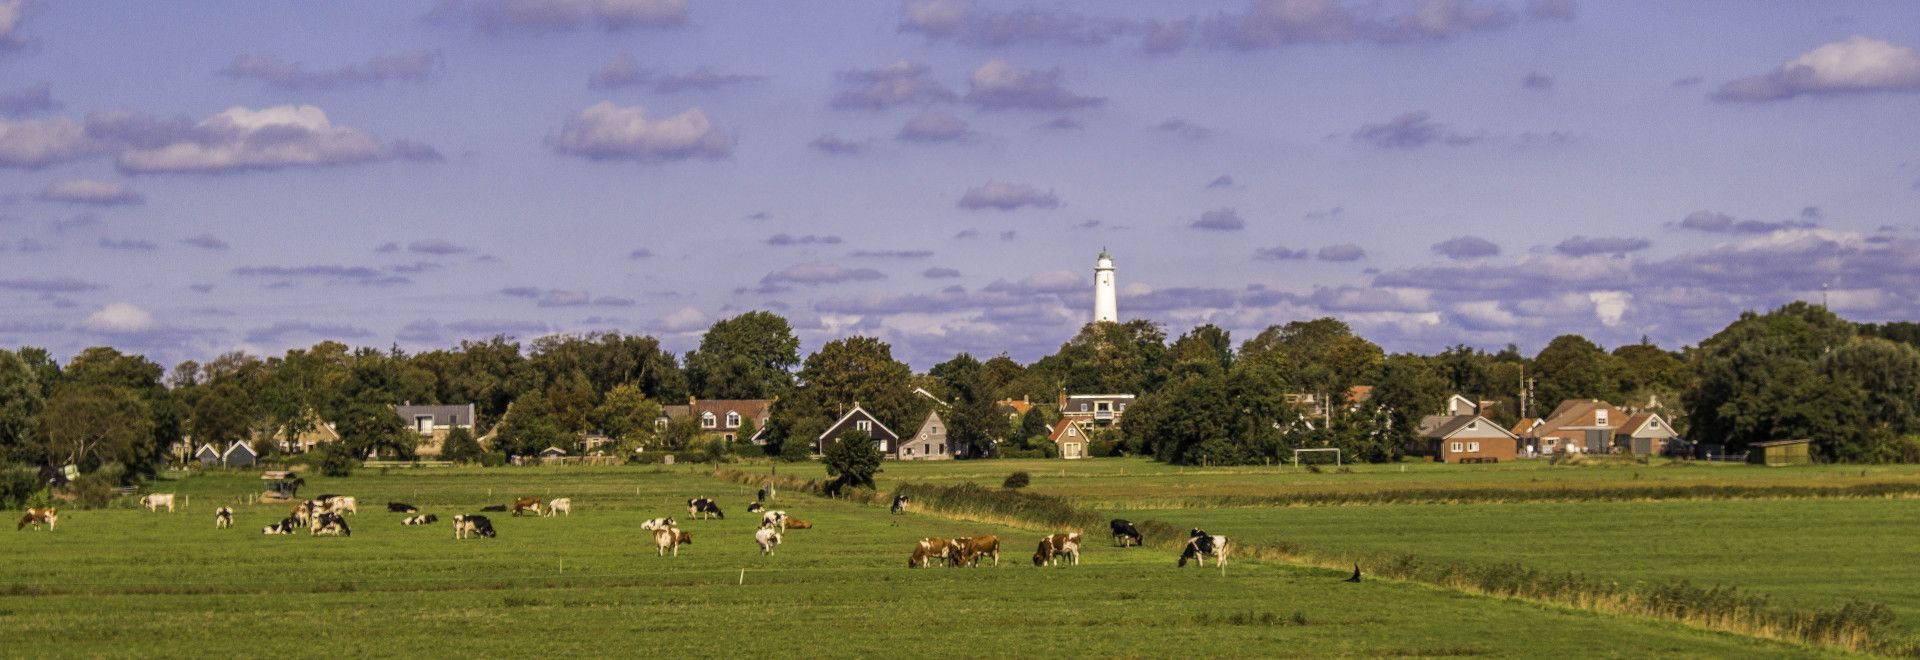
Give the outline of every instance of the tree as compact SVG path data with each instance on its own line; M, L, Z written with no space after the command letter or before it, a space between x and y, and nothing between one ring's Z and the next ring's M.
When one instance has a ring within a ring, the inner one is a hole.
M814 450L811 439L789 438L777 445L777 457L781 460L787 462L799 462L809 460L812 456Z
M995 439L1003 432L1006 426L996 409L993 385L987 380L989 374L984 365L964 351L951 360L935 366L930 372L950 395L951 405L942 412L950 445L955 448L965 447L968 455L984 457L991 454Z
M1865 393L1850 379L1832 380L1818 366L1822 356L1845 345L1853 336L1854 326L1821 307L1796 301L1766 314L1746 313L1719 333L1701 343L1690 365L1695 384L1684 396L1694 440L1727 445L1735 452L1754 442L1810 437L1821 456L1830 460L1842 457L1841 444L1864 420Z
M461 463L478 463L484 458L484 449L476 440L470 430L464 427L455 427L449 433L442 446L441 459Z
M635 385L630 383L617 386L603 397L603 401L595 411L593 417L601 430L610 437L620 441L635 440L643 444L653 438L656 420L662 415L662 405L645 397L644 393Z
M146 402L126 387L105 383L62 384L48 402L42 419L47 446L45 455L57 463L77 465L82 471L91 472L111 462L131 466L154 455L148 446L152 440L152 417Z
M563 442L563 433L551 418L547 397L537 392L526 392L516 399L495 428L495 451L507 455L531 456L550 446L557 446Z
M40 416L45 406L45 401L36 375L27 362L14 352L0 350L0 465L16 461L24 462L38 455L42 449L39 433Z
M152 477L163 458L165 450L183 437L183 413L169 390L161 385L164 368L141 356L124 354L110 347L91 347L84 350L71 361L59 377L62 382L86 385L104 385L122 388L140 398L145 404L143 411L148 417L149 438L128 448L131 453L122 462L135 476Z
M822 461L831 480L824 486L827 494L837 496L847 487L875 488L874 475L880 471L881 453L869 433L855 429L849 429L825 448Z
M1392 448L1394 459L1406 447L1418 440L1418 426L1424 416L1441 413L1454 384L1419 355L1397 354L1386 359L1379 382L1375 386L1368 401L1358 408L1366 417L1368 427L1380 435L1379 440Z
M857 404L873 415L889 428L904 428L919 420L912 418L917 410L924 415L925 407L915 399L925 400L911 392L911 368L893 359L890 345L875 338L855 336L829 342L817 352L807 357L799 374L800 383L791 396L779 399L774 403L769 432L783 442L795 440L811 443L842 414Z
M1040 406L1030 407L1021 417L1019 421L1019 430L1018 437L1027 438L1037 435L1045 437L1049 435L1051 427L1045 412Z
M1324 396L1330 405L1343 402L1352 386L1374 381L1385 354L1380 347L1353 334L1348 324L1328 317L1307 321L1295 321L1282 326L1271 326L1243 344L1236 362L1263 362L1278 369L1278 376L1300 393Z
M223 448L236 441L247 441L251 434L251 425L254 415L251 409L252 399L240 386L229 380L223 380L214 385L195 388L197 392L190 406L189 428L197 445L210 443L217 448Z
M753 311L713 323L703 336L699 348L685 356L688 382L697 396L713 399L767 399L783 396L793 387L793 367L800 365L799 342L787 320L780 316L766 311Z
M1234 357L1230 333L1212 324L1206 324L1197 327L1177 339L1162 356L1161 381L1172 380L1188 374L1222 371L1231 368Z
M355 451L344 440L324 443L319 450L321 460L318 466L320 473L325 476L342 478L349 477L358 461Z
M336 428L340 434L342 443L346 445L354 456L368 456L384 454L403 459L414 458L419 435L407 427L406 423L395 414L392 408L381 404L357 403L349 406L336 420Z
M1046 375L1054 387L1076 392L1122 393L1143 393L1158 388L1160 363L1165 350L1165 332L1147 320L1133 320L1125 323L1105 322L1089 323L1053 355L1043 358L1030 369ZM1049 392L1036 392L1042 399L1051 398Z
M1620 397L1618 372L1613 358L1594 343L1578 335L1568 334L1554 338L1533 360L1537 382L1536 396L1542 410L1550 410L1566 400L1593 399L1616 402Z

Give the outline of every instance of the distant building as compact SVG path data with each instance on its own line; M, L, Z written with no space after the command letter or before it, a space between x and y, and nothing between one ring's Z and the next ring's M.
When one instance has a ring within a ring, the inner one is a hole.
M1770 466L1807 465L1812 463L1809 439L1796 439L1754 443L1750 444L1747 459L1747 463Z
M1114 262L1104 248L1097 258L1094 273L1095 294L1093 322L1117 322L1117 300Z
M898 456L899 460L952 460L958 450L948 444L948 428L936 410L930 411L914 435L901 441Z
M438 456L441 452L445 441L453 429L463 428L474 434L476 426L476 409L473 403L463 404L414 405L406 404L395 406L395 412L421 440L415 451L422 456Z
M256 453L246 442L234 441L221 456L221 463L226 467L248 467L254 465L258 458Z
M1132 394L1109 394L1069 395L1062 389L1058 403L1062 418L1102 426L1118 424L1122 418L1126 409L1137 397Z
M828 442L841 438L851 430L866 434L875 444L878 450L887 458L897 458L899 453L899 436L888 428L874 416L857 404L816 439L815 446L816 453L822 453Z
M1668 443L1678 437L1670 423L1656 411L1643 411L1629 414L1609 403L1595 399L1566 400L1541 420L1524 420L1513 430L1528 444L1541 453L1586 453L1605 454L1618 450L1644 456L1663 454Z
M1059 457L1063 459L1079 459L1089 456L1091 440L1083 423L1064 418L1052 428L1049 438L1057 446Z
M1423 418L1418 429L1420 443L1409 449L1409 453L1424 456L1435 462L1455 463L1510 462L1516 458L1519 444L1515 435L1491 420L1476 414L1436 415Z
M758 445L766 444L766 429L770 420L770 411L775 399L757 399L747 400L713 399L704 400L690 397L687 404L663 406L661 415L655 422L656 430L665 430L671 421L688 417L694 418L702 434L708 439L719 439L728 443L745 440ZM751 421L751 433L745 438L740 437L742 430Z

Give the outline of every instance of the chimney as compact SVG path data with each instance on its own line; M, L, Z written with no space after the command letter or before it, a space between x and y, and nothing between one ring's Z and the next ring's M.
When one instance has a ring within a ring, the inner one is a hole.
M1068 396L1065 388L1060 388L1058 395L1058 409L1063 413L1067 410Z

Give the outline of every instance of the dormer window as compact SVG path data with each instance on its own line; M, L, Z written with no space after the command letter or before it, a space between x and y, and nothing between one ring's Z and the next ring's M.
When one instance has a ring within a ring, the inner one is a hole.
M729 428L736 428L740 426L741 422L741 417L736 411L729 411L726 416L726 426Z
M860 431L867 432L871 432L871 422L867 420L858 420L856 423L856 428Z
M710 412L702 413L701 420L701 424L702 428L709 429L716 428L717 424L717 419L715 415Z
M1604 410L1598 410L1595 414L1595 421L1596 425L1604 426L1608 424L1608 413Z

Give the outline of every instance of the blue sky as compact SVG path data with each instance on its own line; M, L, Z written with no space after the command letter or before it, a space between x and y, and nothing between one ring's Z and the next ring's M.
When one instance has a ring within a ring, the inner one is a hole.
M1453 0L1016 3L1012 2L687 3L668 0L486 0L301 3L0 2L0 345L45 345L61 355L105 343L171 363L236 350L267 354L325 339L422 350L491 335L608 330L654 334L685 350L711 320L758 308L788 315L809 347L848 333L880 335L920 369L962 350L1029 360L1052 351L1091 316L1091 262L1104 246L1117 260L1122 318L1154 318L1174 334L1210 321L1246 337L1270 324L1333 314L1391 350L1431 351L1457 343L1536 350L1554 335L1578 331L1609 347L1645 336L1670 347L1696 342L1746 311L1826 294L1835 311L1859 320L1915 319L1920 275L1920 6L1905 2L1613 2Z

